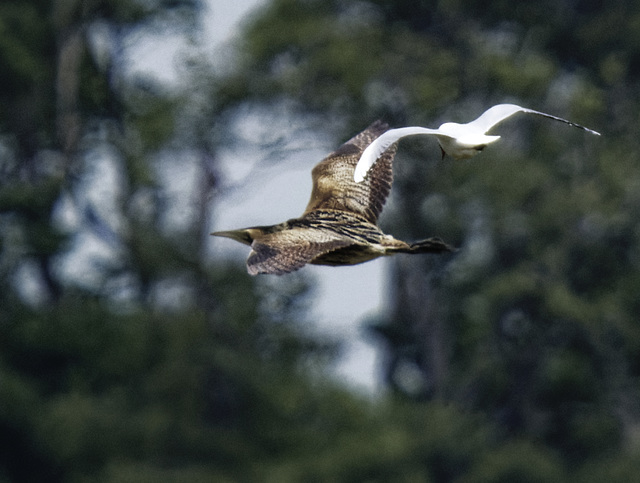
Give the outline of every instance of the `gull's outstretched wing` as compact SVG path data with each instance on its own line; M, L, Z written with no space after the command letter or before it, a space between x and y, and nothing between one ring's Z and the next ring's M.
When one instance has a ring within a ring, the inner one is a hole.
M466 126L477 129L484 133L488 132L492 127L518 112L534 114L565 123L596 135L600 135L600 133L581 125L556 116L526 108L513 104L500 104L492 107L483 113L480 117L475 120L470 122Z
M492 107L487 110L478 118L466 124L470 128L476 129L484 134L497 124L518 112L526 111L525 108L512 104L500 104Z
M397 147L387 145L386 149L381 152L380 160L374 167L364 183L354 183L354 170L363 151L378 137L387 130L388 126L378 120L362 132L345 143L339 148L314 167L312 172L313 186L311 197L303 216L315 210L334 210L351 212L363 216L370 222L375 224L389 194L393 178L392 171L392 163Z
M252 250L247 260L248 271L251 275L264 274L285 274L299 269L316 258L332 251L354 244L354 240L329 230L296 228L289 230L281 231L269 234L259 238L252 243Z
M392 129L385 132L376 139L365 149L356 166L354 173L353 178L356 183L360 183L364 180L367 173L385 151L392 145L402 138L408 136L421 134L442 135L438 130L420 127L407 127L403 128Z

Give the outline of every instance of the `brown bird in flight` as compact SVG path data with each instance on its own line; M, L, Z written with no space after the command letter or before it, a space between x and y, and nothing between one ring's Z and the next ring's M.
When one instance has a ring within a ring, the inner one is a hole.
M382 154L361 183L354 182L354 170L365 148L389 128L386 124L378 121L345 143L314 167L312 171L313 187L310 200L302 216L271 226L258 226L236 230L215 232L211 235L230 238L252 247L247 262L248 272L252 275L263 273L280 275L294 271L309 263L319 265L354 265L380 257L401 253L413 254L446 252L455 250L438 238L431 238L410 244L383 233L377 225L377 221L389 194L392 182L392 164L397 145L393 144Z

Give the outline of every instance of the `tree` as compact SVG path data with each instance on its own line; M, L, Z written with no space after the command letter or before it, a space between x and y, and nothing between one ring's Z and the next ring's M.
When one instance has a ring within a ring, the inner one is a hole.
M0 7L2 83L0 213L0 401L0 479L10 481L138 480L244 480L263 471L259 464L306 441L323 419L306 422L305 414L314 409L311 394L318 393L301 367L317 367L335 352L332 344L303 335L308 284L295 276L262 292L241 268L207 261L205 245L216 180L215 147L196 112L190 116L190 86L169 93L149 80L133 78L123 67L123 44L151 29L174 32L193 29L198 2L28 2L4 2ZM163 176L167 169L194 169L187 207L177 221ZM80 257L87 240L100 247L101 256L87 259Z

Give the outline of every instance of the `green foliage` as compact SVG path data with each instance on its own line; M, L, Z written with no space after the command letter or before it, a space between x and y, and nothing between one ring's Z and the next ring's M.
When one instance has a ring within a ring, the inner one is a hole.
M260 290L244 271L219 265L209 267L202 254L207 211L203 205L191 225L178 234L163 227L165 191L158 179L156 157L177 138L189 137L173 131L179 119L184 130L199 122L181 112L185 94L168 95L157 88L133 88L134 80L118 76L117 58L95 63L85 37L72 35L96 22L109 30L116 45L103 45L107 56L120 49L128 30L163 17L186 22L190 15L170 16L171 10L195 7L195 2L127 2L88 3L79 11L73 2L2 3L0 21L4 34L0 46L0 62L6 67L2 94L8 101L0 114L3 180L0 184L0 307L0 479L9 481L150 480L237 480L264 473L262 466L281 456L309 447L320 430L333 421L331 404L315 402L321 395L302 368L320 368L335 352L333 344L310 338L301 331L309 290L305 279L292 279L291 283ZM82 262L80 280L65 274L60 265L87 232L111 247L116 256L93 263ZM96 157L102 157L107 151L119 178L112 192L94 200L85 195ZM210 194L199 193L204 204L214 200ZM197 138L196 147L206 146L206 140ZM41 119L42 123L26 123L24 119ZM198 125L193 131L199 134L207 130Z
M94 475L118 480L119 475L139 472L177 478L181 475L233 475L254 461L292 452L314 440L332 414L330 405L320 409L311 394L315 393L295 368L301 357L308 358L315 349L301 334L294 335L290 326L269 334L272 350L264 352L265 328L247 318L252 314L238 314L228 310L243 302L241 298L229 299L229 307L220 307L213 319L203 311L194 310L171 313L155 313L146 309L119 315L99 300L71 293L46 313L15 308L2 323L2 424L7 429L6 438L21 439L34 446L33 456L43 460L41 474L58 474L66 481ZM24 449L2 438L5 470L19 480L30 471L20 465ZM227 290L240 284L250 305L253 301L246 277L227 270L225 278ZM282 360L279 353L294 350L293 341L299 345L298 356Z
M543 450L527 442L516 441L491 453L470 473L469 477L461 480L466 483L492 483L509 482L546 483L566 481L566 477L557 459Z

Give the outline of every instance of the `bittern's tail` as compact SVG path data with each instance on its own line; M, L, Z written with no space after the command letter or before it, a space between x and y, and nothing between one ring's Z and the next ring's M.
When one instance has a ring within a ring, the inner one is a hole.
M457 251L457 249L446 243L437 237L432 237L427 239L413 243L410 246L408 253L430 253L453 252Z

